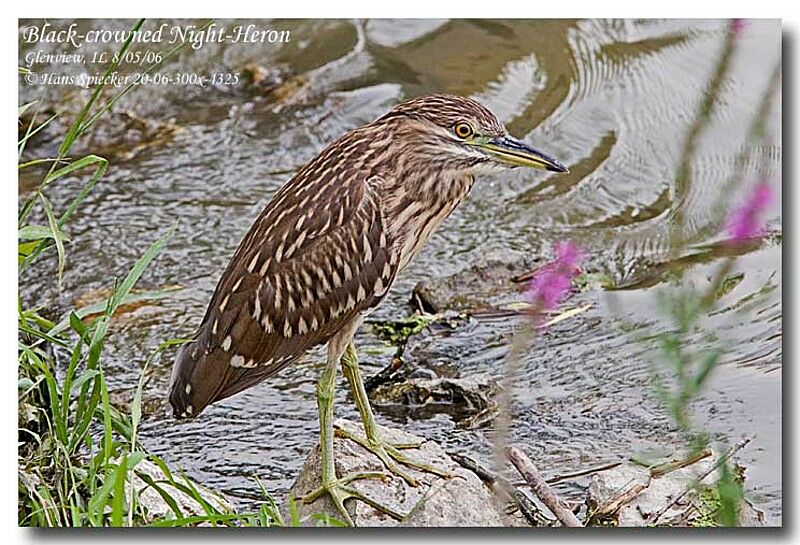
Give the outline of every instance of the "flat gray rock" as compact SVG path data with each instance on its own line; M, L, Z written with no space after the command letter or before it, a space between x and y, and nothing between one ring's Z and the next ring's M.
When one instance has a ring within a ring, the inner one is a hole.
M358 500L351 499L344 502L356 526L462 527L504 526L504 520L498 509L494 495L476 475L454 462L438 444L399 430L380 426L380 430L388 441L394 443L422 442L420 448L404 450L408 455L452 474L449 479L401 466L419 481L418 487L409 486L401 477L392 475L384 480L366 479L353 481L350 486L362 494L405 515L404 521L399 521ZM320 453L318 444L310 453L290 492L294 498L303 525L316 526L320 520L312 515L325 514L338 519L342 518L328 496L324 495L311 504L304 504L300 499L320 486ZM336 436L334 440L335 465L338 477L354 472L385 471L382 462L370 452L351 440ZM361 435L363 431L360 424L341 419L336 421L336 426ZM284 504L283 511L289 511Z
M683 468L672 471L660 477L651 477L648 469L632 463L623 464L615 468L595 474L588 489L588 503L591 511L595 511L607 505L626 491L637 489L642 489L614 512L613 517L619 526L628 527L639 527L651 525L650 517L666 509L656 524L672 526L694 526L701 525L697 517L706 510L698 492L693 485L697 479L712 469L717 459L714 455ZM745 499L740 506L739 526L765 526L765 515ZM707 485L711 485L718 479L718 471L713 471L702 481ZM671 506L673 500L683 495L681 499Z
M170 482L185 487L194 487L202 498L220 512L225 513L235 512L232 504L223 494L211 490L197 482L189 479L183 475L173 474L171 479L163 472L159 466L149 460L145 459L136 464L135 472L129 472L129 479L125 483L125 492L126 498L130 498L131 486L134 489L138 502L147 509L148 517L148 522L174 515L171 507L156 490L151 487L140 477L136 473L146 474L171 496L184 516L201 516L207 514L203 506L199 502ZM199 526L205 526L210 524L204 523Z

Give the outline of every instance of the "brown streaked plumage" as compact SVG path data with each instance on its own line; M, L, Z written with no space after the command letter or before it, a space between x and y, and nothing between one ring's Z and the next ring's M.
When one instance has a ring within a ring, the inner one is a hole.
M239 245L222 276L193 341L180 349L172 373L170 401L176 417L194 417L210 403L229 397L277 373L314 346L329 342L328 363L318 386L323 459L329 451L330 402L336 365L340 358L362 414L370 446L379 443L354 359L345 354L363 314L382 301L398 274L420 250L433 231L469 193L476 174L492 173L516 166L529 166L562 172L567 170L554 160L511 137L490 111L472 99L436 94L401 103L376 121L351 131L326 147L282 188L265 207ZM412 478L393 467L388 457L418 467L390 451L380 454L389 469L412 482ZM323 488L335 487L332 466L323 474Z

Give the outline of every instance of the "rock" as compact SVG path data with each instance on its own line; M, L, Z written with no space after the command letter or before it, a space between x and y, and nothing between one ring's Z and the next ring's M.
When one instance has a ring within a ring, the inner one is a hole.
M197 489L200 496L220 513L229 513L235 511L230 501L219 493L213 491L194 481L190 481L184 475L172 474L171 478L166 475L158 465L147 459L143 459L136 466L134 471L129 473L129 481L125 482L126 497L130 497L131 485L136 492L139 503L147 509L149 521L161 518L173 513L172 509L157 491L149 485L135 473L141 473L147 475L175 500L177 506L184 516L207 515L206 511L200 503L174 485L168 483L174 482L178 485L193 487Z
M459 427L471 428L476 426L470 424L472 417L483 414L494 413L496 409L495 397L500 387L492 377L484 373L480 373L462 378L411 378L399 383L382 385L374 390L372 397L377 405L398 404L404 407L425 407L430 413L432 408L441 407L442 411L453 415L459 423Z
M673 500L688 490L685 495L658 518L657 525L672 526L697 526L708 525L713 519L713 506L707 505L708 500L702 491L709 491L709 487L694 488L693 483L713 467L717 460L717 456L710 456L686 467L672 471L661 476L651 478L649 469L637 464L629 463L595 474L589 486L588 499L589 513L596 513L627 492L630 497L615 511L599 518L600 522L611 522L624 527L636 527L651 526L650 517L666 508ZM745 500L740 507L739 526L765 526L765 515ZM719 477L715 471L704 479L704 484L713 483Z
M412 291L411 302L413 308L427 312L439 313L447 310L472 312L476 310L501 308L506 303L519 299L511 279L522 270L530 269L526 255L503 249L482 254L468 267L450 276L444 277L433 277L426 281L416 285Z
M381 433L389 442L398 443L423 442L419 448L405 450L410 456L453 474L448 479L402 466L420 482L417 487L410 486L401 478L391 474L386 480L368 479L353 481L350 486L364 495L390 507L397 512L406 514L404 521L398 521L359 500L350 499L344 502L356 526L464 527L503 526L507 523L498 510L493 494L476 475L454 462L438 444L400 430L380 426ZM320 486L320 453L318 444L310 453L290 492L295 501L303 525L315 525L318 521L312 516L321 513L341 520L341 515L326 495L307 505L300 499ZM382 461L353 441L336 436L334 440L335 466L339 477L353 472L385 471ZM336 422L336 426L354 433L363 434L361 425L341 419ZM283 511L288 514L288 505L283 505Z

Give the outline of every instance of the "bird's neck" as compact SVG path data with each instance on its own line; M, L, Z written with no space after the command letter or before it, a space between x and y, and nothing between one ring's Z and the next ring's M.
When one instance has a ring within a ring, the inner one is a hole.
M402 269L416 256L435 229L448 217L469 192L475 179L471 176L451 171L429 171L423 178L411 171L400 171L399 175L383 175L379 177L381 187L377 189L386 218L392 221L387 221L389 236L398 255Z

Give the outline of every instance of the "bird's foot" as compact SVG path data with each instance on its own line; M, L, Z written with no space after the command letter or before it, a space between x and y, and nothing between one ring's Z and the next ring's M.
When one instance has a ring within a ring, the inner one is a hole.
M326 483L324 478L321 486L303 497L302 501L306 504L312 503L325 494L329 495L347 525L353 527L354 523L349 513L343 503L349 499L357 499L386 514L399 521L403 520L404 516L395 510L368 497L348 486L353 481L361 479L377 478L384 479L388 475L381 472L359 472L330 480Z
M397 463L447 479L453 475L445 470L440 469L434 466L420 461L411 456L406 455L401 450L417 448L421 446L423 442L392 444L386 441L379 436L371 438L362 436L345 429L336 427L335 434L353 441L374 454L381 460L388 471L402 478L411 486L419 486L417 479L400 467Z

